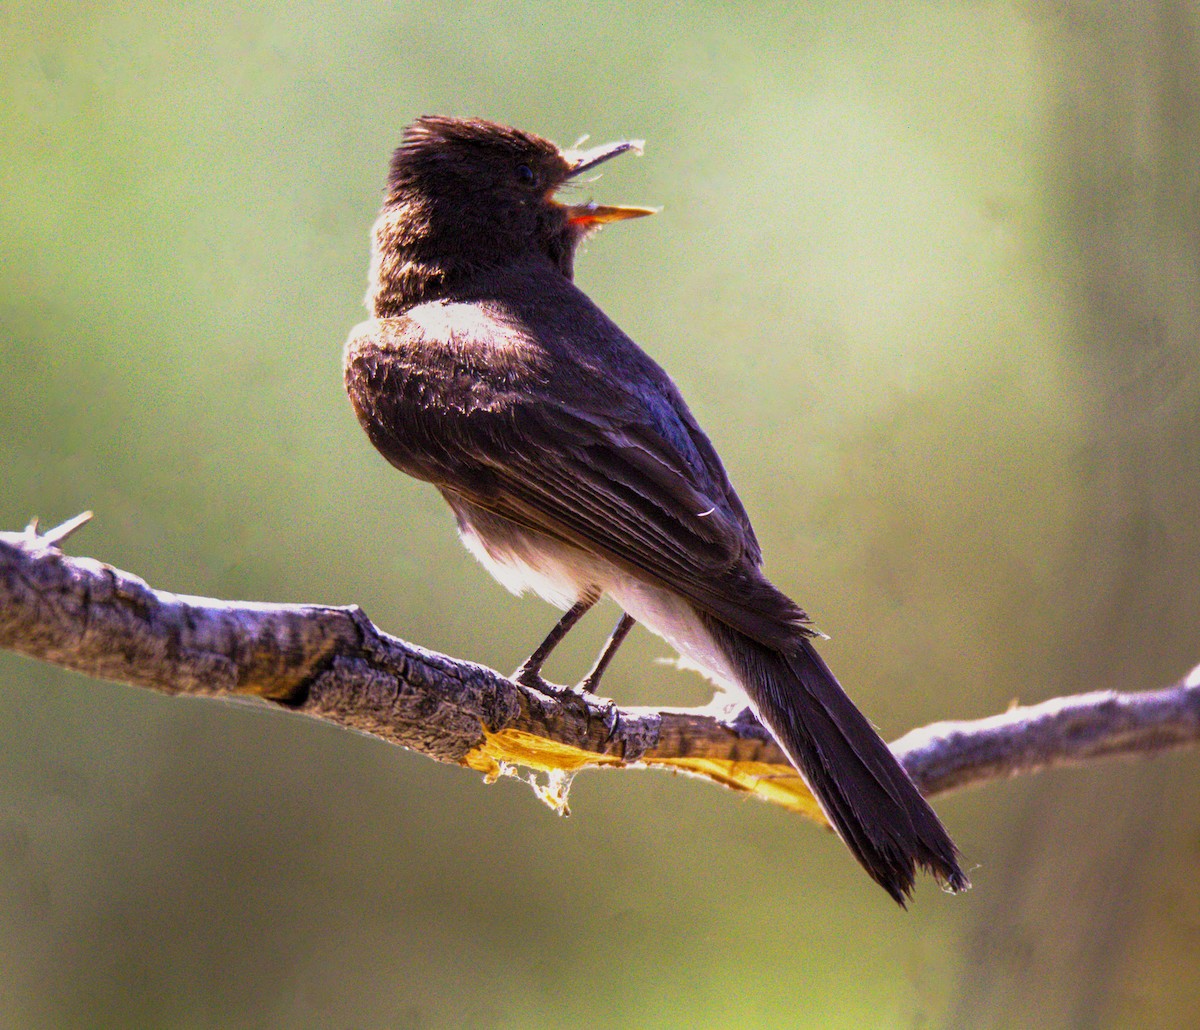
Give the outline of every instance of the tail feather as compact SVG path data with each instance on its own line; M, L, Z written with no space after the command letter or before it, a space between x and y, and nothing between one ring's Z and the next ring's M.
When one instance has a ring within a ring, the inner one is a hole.
M924 867L953 891L966 889L970 883L959 867L957 849L939 820L886 745L846 695L809 640L799 636L793 644L779 651L756 641L707 614L703 620L741 682L759 716L797 768L839 835L869 874L903 907L913 891L917 867Z

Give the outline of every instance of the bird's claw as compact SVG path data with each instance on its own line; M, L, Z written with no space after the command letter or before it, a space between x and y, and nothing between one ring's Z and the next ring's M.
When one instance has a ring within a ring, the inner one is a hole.
M621 727L621 723L620 710L617 704L611 699L604 699L604 705L605 715L604 722L606 733L605 744L608 745L613 739Z
M538 671L523 666L510 677L519 684L576 709L585 720L591 721L591 701L599 702L604 709L605 743L610 742L619 730L621 723L619 706L612 700L598 697L592 688L591 677L586 678L574 688L551 683L543 678Z

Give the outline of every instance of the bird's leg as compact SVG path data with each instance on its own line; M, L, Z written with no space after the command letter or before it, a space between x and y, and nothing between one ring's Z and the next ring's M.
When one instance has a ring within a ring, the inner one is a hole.
M516 671L511 678L515 681L539 691L556 694L560 692L548 685L541 675L541 669L552 652L570 630L596 602L596 597L584 597L571 606L552 629L543 642Z
M582 697L587 694L594 694L605 671L635 623L633 617L623 612L592 668L580 683L577 691L557 687L546 682L541 675L542 667L554 649L571 629L596 602L596 598L584 597L567 610L542 643L512 676L515 681L542 693L561 698L567 694L583 707L583 714L587 717L587 702ZM609 714L605 721L611 738L619 726L619 718L617 706L611 700L608 704Z
M606 669L614 657L621 644L635 624L633 617L623 612L613 631L592 668L579 685L582 691L594 694Z
M591 670L580 683L579 687L582 692L594 695L605 671L622 643L635 624L635 619L627 613L623 612ZM619 708L610 699L607 703L607 712L605 721L610 741L620 726Z

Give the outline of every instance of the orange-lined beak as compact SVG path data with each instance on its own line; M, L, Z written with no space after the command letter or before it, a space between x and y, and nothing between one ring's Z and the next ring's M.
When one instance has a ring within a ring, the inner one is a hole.
M658 212L658 208L600 205L591 202L581 205L565 206L570 224L587 227L604 225L613 222L650 215Z
M579 205L562 205L568 216L569 223L587 228L596 227L613 222L650 215L658 212L659 208L602 205L590 202ZM617 155L631 151L639 155L643 152L644 140L632 140L606 144L584 150L572 148L561 153L570 166L569 179L602 163Z

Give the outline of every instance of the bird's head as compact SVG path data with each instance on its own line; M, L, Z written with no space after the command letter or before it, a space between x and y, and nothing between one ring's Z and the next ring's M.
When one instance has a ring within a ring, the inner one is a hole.
M652 208L559 203L555 193L581 174L622 153L641 150L641 141L624 141L586 149L563 149L536 135L483 120L424 115L409 126L392 159L384 206L375 228L375 251L368 304L380 316L425 298L462 277L529 258L544 258L568 279L572 274L575 247L590 233L607 223L654 213Z

